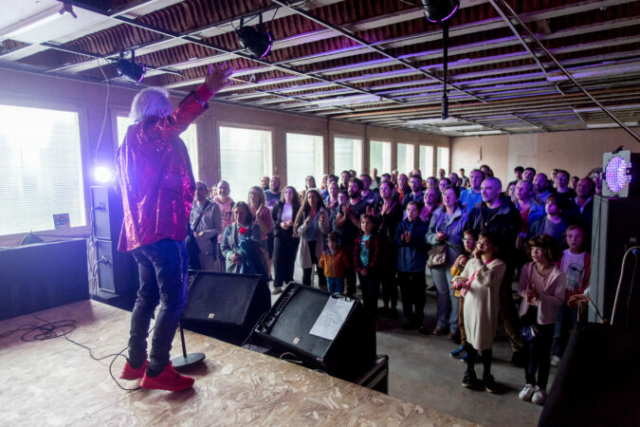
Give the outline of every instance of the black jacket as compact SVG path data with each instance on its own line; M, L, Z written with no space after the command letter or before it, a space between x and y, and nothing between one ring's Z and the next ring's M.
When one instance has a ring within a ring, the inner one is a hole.
M274 227L273 232L275 238L286 239L293 239L293 224L289 229L285 230L279 225L282 221L282 215L284 204L281 200L272 208L272 218L274 222ZM292 205L292 221L295 221L296 216L301 206Z
M484 201L477 204L469 214L465 229L473 229L478 233L485 230L497 233L499 240L498 258L506 262L512 259L515 254L515 243L521 227L521 218L520 213L508 196L500 195L500 199L501 205L495 210L490 210Z

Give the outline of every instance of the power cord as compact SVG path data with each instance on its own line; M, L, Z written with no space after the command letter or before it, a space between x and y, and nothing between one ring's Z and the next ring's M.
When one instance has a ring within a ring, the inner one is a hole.
M101 361L111 357L112 359L109 365L109 374L118 387L125 391L136 391L142 387L131 388L123 387L113 374L113 364L118 357L123 357L128 360L128 359L123 353L129 349L129 345L119 352L100 357L96 357L89 346L79 343L69 338L68 335L76 329L76 321L72 319L49 321L38 316L32 313L31 316L44 323L39 325L27 324L18 327L18 328L1 333L0 338L4 338L19 332L24 332L20 339L25 342L44 341L64 337L67 341L88 351L91 358L96 361ZM153 332L153 327L149 332Z

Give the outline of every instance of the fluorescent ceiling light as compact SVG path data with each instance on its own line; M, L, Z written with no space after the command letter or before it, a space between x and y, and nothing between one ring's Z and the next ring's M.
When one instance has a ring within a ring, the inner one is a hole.
M14 37L17 35L27 32L55 21L63 15L60 13L61 9L61 5L57 5L36 14L6 28L0 30L0 38L5 39Z
M586 127L588 128L586 129L595 129L612 128L616 128L621 127L616 123L611 122L609 123L587 123ZM638 121L633 121L635 122L625 122L623 123L627 126L634 127L638 126Z
M455 132L473 130L482 130L484 127L481 125L465 125L461 126L454 126L442 127L438 130L445 132Z
M611 111L620 110L631 110L640 109L640 104L630 104L626 105L608 106L606 108ZM587 108L577 108L573 109L575 113L583 113L598 112L602 112L602 109L598 107L589 107Z
M458 118L451 116L444 120L440 118L420 119L416 119L408 120L405 122L409 124L422 125L439 125L456 124L464 121Z
M463 133L463 136L473 136L492 135L496 135L504 133L501 131L496 130L492 130L490 131L471 132L467 132Z
M365 94L358 95L350 96L329 98L329 99L316 100L310 101L319 106L338 106L354 104L361 103L376 103L385 101L380 96Z

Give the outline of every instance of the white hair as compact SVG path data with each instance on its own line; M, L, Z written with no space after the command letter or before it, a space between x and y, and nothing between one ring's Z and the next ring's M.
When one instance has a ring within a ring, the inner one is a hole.
M168 98L168 92L166 89L158 87L150 87L142 90L134 97L129 116L133 121L137 123L142 121L151 116L166 117L173 111L173 107Z

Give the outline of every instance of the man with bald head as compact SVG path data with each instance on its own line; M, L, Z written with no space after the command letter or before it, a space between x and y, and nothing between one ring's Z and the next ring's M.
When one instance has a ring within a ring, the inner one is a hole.
M508 196L502 194L502 182L496 177L486 177L481 185L482 202L476 205L469 214L465 229L472 229L477 233L484 231L490 231L496 233L500 238L497 255L507 266L500 290L500 313L513 350L512 364L519 366L524 366L525 360L524 344L520 335L520 322L513 296L512 285L516 264L514 256L516 254L515 245L521 226L521 217L519 212Z

